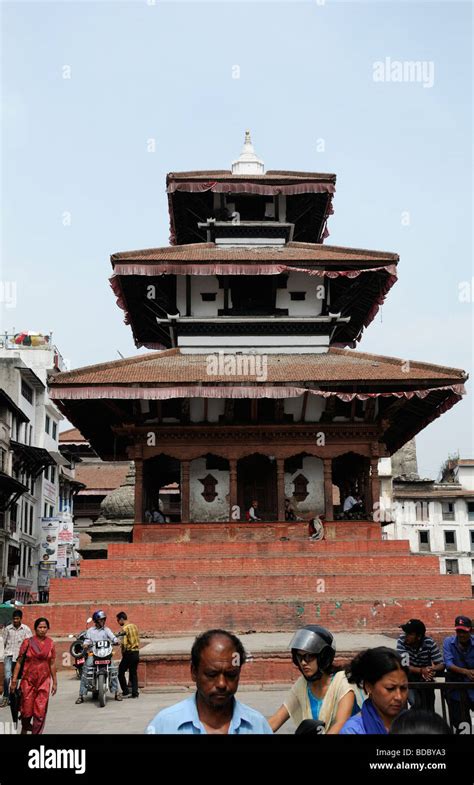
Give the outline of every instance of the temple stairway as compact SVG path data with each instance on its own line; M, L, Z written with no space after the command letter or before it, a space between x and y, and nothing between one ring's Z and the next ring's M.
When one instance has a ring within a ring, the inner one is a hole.
M84 628L87 617L98 607L107 612L111 629L116 630L115 614L123 609L138 626L143 639L176 638L175 652L150 646L142 651L141 680L148 685L189 682L189 655L177 644L182 636L193 636L208 628L221 627L240 633L286 633L285 642L296 628L309 623L323 624L336 633L398 635L398 626L410 617L422 618L430 633L439 640L451 633L456 614L474 615L470 576L464 575L440 575L437 556L410 554L408 541L383 540L379 523L338 521L325 524L325 539L321 542L309 541L306 523L247 524L241 523L150 525L135 526L133 544L109 544L107 560L82 560L80 578L51 580L50 604L41 606L41 613L50 619L52 635L58 638ZM249 680L263 679L262 667L269 681L286 681L292 668L286 647L275 643L276 651L253 651L253 670L247 669ZM68 646L57 640L60 652ZM354 646L344 653L350 657Z

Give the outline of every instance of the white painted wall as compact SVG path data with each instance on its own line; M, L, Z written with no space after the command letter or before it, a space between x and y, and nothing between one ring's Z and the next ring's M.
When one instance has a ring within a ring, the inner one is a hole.
M294 493L294 486L293 481L299 474L303 474L308 481L307 491L308 495L304 501L297 503L294 499L298 515L302 517L309 517L309 513L314 514L324 513L325 509L324 492L324 479L323 460L313 456L305 456L303 459L303 467L291 474L285 471L285 496L291 499Z
M191 279L191 310L193 316L217 316L219 309L223 308L224 304L224 292L219 287L217 276L193 276ZM216 300L213 302L204 302L200 294L208 292L216 292Z
M247 336L232 335L228 336L218 334L213 336L178 336L178 345L182 352L199 354L219 351L248 352L254 350L260 353L275 354L302 354L327 353L329 345L329 335L299 336L286 335L282 336L263 335Z
M203 456L190 462L190 520L198 522L213 521L225 521L229 520L229 472L215 469L210 470L206 469L206 460ZM209 473L217 480L216 491L217 495L213 502L207 502L202 495L204 488L203 484L199 480L205 478Z
M308 398L304 421L307 422L318 422L325 409L326 401L322 396L313 395L309 394ZM286 399L284 401L284 414L293 414L295 421L299 421L301 414L304 396L297 396L299 397Z
M208 421L214 423L218 422L220 416L224 414L225 408L225 399L208 399Z
M457 478L459 483L467 490L474 490L474 466L463 466L458 466Z
M219 417L224 414L225 408L225 399L208 399L208 403L207 422L216 423L219 421ZM193 398L190 402L190 417L192 423L204 422L204 404L205 402L203 398Z
M311 276L305 273L299 272L291 272L288 277L287 289L277 289L276 298L276 307L288 309L288 316L317 316L321 314L324 297L320 297L324 290L324 278L316 276ZM292 301L290 295L291 291L302 291L306 292L306 299L302 301Z
M206 276L201 276L197 275L191 277L191 316L213 317L218 315L218 310L224 307L224 292L219 287L217 276L212 275ZM181 316L186 316L186 276L182 275L176 276L177 284L177 307ZM211 302L203 302L201 295L204 292L216 292L216 300Z

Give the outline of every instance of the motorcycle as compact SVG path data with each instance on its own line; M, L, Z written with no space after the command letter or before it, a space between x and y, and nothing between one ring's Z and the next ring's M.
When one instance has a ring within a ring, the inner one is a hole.
M106 703L106 692L110 690L112 681L117 682L118 674L118 665L112 659L112 651L113 645L111 641L107 640L95 641L92 646L92 657L88 658L85 664L86 672L87 689L98 697L100 707L104 707Z
M87 628L76 635L69 635L68 638L75 638L75 641L70 645L69 651L74 660L73 666L76 668L76 676L79 680L82 675L82 670L86 659L86 655L83 644L85 638L87 634ZM86 621L90 622L91 618Z

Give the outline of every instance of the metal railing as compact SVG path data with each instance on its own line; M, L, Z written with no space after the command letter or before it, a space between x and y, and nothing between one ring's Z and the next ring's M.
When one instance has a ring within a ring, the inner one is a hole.
M433 682L409 682L409 692L422 693L416 697L415 708L427 708L423 693L436 693L431 696L431 700L436 699L436 694L438 691L441 704L441 714L443 718L453 731L464 734L473 733L472 722L470 711L469 690L474 690L474 682L437 681ZM459 700L453 700L449 695L454 692L458 692ZM452 674L448 674L449 679Z

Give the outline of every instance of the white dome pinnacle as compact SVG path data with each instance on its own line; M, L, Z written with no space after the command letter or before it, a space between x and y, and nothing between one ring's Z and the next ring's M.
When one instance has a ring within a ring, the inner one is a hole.
M245 134L245 142L241 153L239 159L232 163L232 174L238 175L241 174L264 174L264 162L259 159L256 154L252 143L249 130L247 130Z

